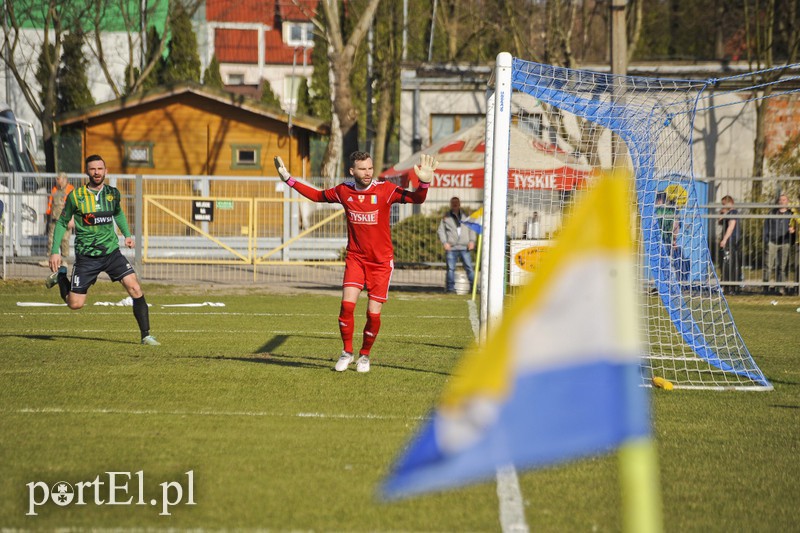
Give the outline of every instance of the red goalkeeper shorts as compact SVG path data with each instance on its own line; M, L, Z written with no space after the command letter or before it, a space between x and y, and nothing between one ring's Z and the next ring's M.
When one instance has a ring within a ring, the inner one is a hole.
M363 290L366 287L370 299L380 302L386 302L388 298L388 292L393 269L393 260L386 262L371 262L366 260L361 256L356 254L348 253L345 262L345 268L343 286L356 287Z

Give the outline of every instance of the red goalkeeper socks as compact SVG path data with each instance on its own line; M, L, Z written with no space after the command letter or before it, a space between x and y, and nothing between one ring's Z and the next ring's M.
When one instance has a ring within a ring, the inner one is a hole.
M377 337L381 323L380 314L374 314L367 312L367 321L363 333L363 340L361 349L359 354L369 356L370 351Z
M356 305L355 302L342 301L338 321L343 344L344 351L353 354L353 346L352 342L354 330L354 310Z

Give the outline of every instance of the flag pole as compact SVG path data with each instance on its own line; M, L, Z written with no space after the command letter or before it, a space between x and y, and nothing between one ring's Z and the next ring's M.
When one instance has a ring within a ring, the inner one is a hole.
M472 294L471 298L473 302L475 301L477 288L480 278L479 276L481 263L482 241L482 232L478 234L476 257L476 266L474 275L473 279Z
M657 452L653 439L648 437L631 441L622 445L618 453L622 497L623 521L623 531L627 532L648 533L661 533L663 521L658 467Z

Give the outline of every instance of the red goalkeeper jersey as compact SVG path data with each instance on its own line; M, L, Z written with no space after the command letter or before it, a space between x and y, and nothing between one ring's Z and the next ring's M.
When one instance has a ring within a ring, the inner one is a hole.
M365 190L357 190L354 182L349 181L322 191L295 181L293 187L303 196L318 202L340 203L344 208L347 219L348 235L347 252L360 255L366 260L372 262L387 262L393 260L393 248L390 229L391 205L397 203L423 203L427 195L427 187L422 187L412 192L388 182L373 181Z

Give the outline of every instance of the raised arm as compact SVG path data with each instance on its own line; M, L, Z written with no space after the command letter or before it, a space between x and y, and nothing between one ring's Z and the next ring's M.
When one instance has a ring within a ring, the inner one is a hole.
M420 164L414 166L415 173L420 183L418 188L414 191L398 189L398 193L401 197L397 200L401 203L409 203L420 204L425 201L430 183L434 177L434 172L438 165L438 161L433 156L423 153L420 157Z
M274 163L280 177L286 184L294 189L300 194L310 200L316 202L328 202L324 195L324 191L297 181L290 174L286 168L282 160L279 156L274 156Z

